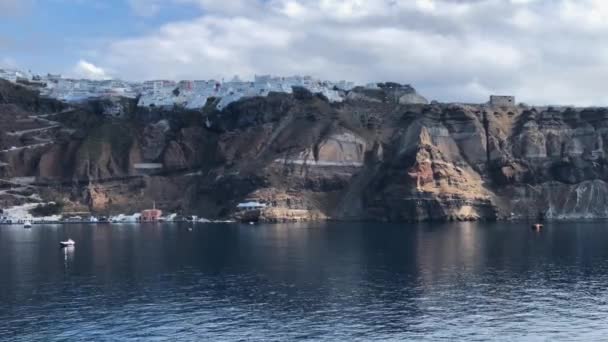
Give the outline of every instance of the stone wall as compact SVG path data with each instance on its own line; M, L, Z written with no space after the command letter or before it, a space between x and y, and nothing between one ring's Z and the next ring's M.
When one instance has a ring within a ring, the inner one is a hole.
M491 95L490 98L489 104L493 106L500 106L504 107L505 106L514 106L516 105L515 98L514 96L505 96Z

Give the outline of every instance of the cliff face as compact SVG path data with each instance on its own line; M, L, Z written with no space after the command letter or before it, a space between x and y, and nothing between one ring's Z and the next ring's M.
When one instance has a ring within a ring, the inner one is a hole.
M559 110L548 108L524 110L513 121L512 128L503 139L497 140L498 146L493 149L490 173L495 181L499 196L507 201L506 208L518 216L531 216L536 212L542 213L548 218L563 219L608 217L608 208L605 201L607 172L604 146L607 136L608 110L603 108L578 110L570 109Z
M247 220L259 219L269 221L331 219L348 220L463 220L543 217L558 219L583 218L608 218L608 172L604 147L608 132L608 109L499 108L477 105L429 104L410 87L387 82L376 89L354 88L342 103L330 103L322 96L298 88L291 94L271 94L267 97L244 99L218 111L208 106L196 112L182 109L138 108L129 100L94 101L72 108L4 83L0 86L0 124L4 126L0 138L0 174L10 187L23 191L17 180L33 176L27 189L34 189L45 200L60 198L76 206L85 206L96 212L129 212L148 207L154 201L165 210L216 218L236 217ZM269 207L256 211L236 212L236 204L246 200L256 200L268 203ZM5 206L22 203L24 199L3 192L0 197Z

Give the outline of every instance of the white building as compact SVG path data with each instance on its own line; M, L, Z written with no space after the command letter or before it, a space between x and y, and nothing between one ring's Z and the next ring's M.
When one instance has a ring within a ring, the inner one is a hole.
M31 77L29 74L19 70L15 69L0 69L0 78L5 79L12 82L16 82L18 78L22 78L31 79Z
M75 101L81 101L89 98L121 96L132 98L139 97L138 105L144 107L155 106L159 107L179 105L191 109L198 109L204 107L209 98L218 98L217 109L223 109L231 103L247 97L266 96L272 92L292 93L294 87L303 87L314 93L320 93L333 102L340 102L344 100L344 90L349 90L354 87L354 83L343 81L335 82L323 81L307 76L274 77L270 75L256 75L252 82L243 81L237 75L229 82L221 82L214 80L188 80L177 82L169 80L154 80L142 82L129 82L118 80L103 80L71 79L63 78L59 75L48 74L40 77L40 81L46 84L42 91L42 95L70 102ZM0 69L0 77L16 83L18 78L25 78L32 79L30 74L16 70Z
M258 210L266 208L267 206L266 204L258 202L259 201L248 201L250 202L245 202L237 204L237 209L242 210Z

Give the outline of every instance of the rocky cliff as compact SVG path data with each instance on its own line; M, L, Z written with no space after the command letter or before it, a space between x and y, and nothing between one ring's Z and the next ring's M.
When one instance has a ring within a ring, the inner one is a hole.
M608 218L608 170L604 148L608 133L608 108L494 107L486 105L430 104L410 87L387 82L374 89L353 88L342 103L331 103L321 95L295 88L293 94L272 93L268 96L243 99L217 111L211 103L197 111L180 108L141 108L128 99L95 100L72 107L40 96L34 92L0 80L0 175L2 182L0 205L8 206L28 202L60 199L74 208L84 208L98 213L131 212L151 206L154 200L164 210L215 218L274 221L323 219L400 221L534 218L543 217L553 219ZM235 205L248 199L268 204L263 209L238 212Z

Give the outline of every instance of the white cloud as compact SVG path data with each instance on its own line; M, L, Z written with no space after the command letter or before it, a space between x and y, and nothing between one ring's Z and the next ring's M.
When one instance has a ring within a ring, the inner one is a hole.
M175 2L188 3L199 5L205 12L216 14L231 15L240 15L246 13L250 15L260 10L263 10L265 6L259 2L261 0L174 0ZM262 0L267 1L269 0Z
M128 0L130 6L133 11L136 15L141 16L148 17L156 15L161 9L161 0Z
M235 73L248 78L256 74L268 73L281 75L306 74L329 79L349 79L360 82L389 80L412 84L428 97L448 101L484 101L490 93L516 94L522 101L531 103L594 104L608 104L603 83L608 76L608 50L602 47L608 43L608 4L603 0L273 0L164 0L163 5L194 4L202 8L199 17L191 20L171 22L152 32L109 43L98 51L97 62L122 77L139 79L166 78L180 79L229 77ZM140 5L147 4L151 12L162 0L129 0Z
M76 78L99 79L109 79L110 77L103 68L98 67L91 63L84 60L80 60L73 69L71 76Z

